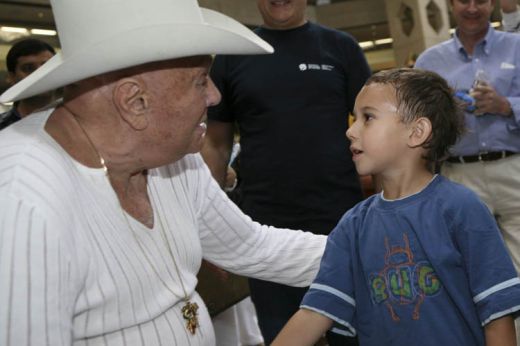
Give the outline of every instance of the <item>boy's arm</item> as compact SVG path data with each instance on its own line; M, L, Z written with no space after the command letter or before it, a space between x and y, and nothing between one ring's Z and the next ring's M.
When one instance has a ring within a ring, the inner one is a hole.
M509 315L492 321L485 326L485 332L486 346L516 346L516 335L515 331L514 322L512 317L513 316Z
M271 346L313 346L320 338L332 325L333 321L325 316L313 311L305 309L300 309L289 321L275 339Z

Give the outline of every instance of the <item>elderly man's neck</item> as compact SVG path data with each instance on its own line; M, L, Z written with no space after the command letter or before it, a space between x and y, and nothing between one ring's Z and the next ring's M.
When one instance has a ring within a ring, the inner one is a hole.
M68 154L78 162L88 167L105 169L111 184L118 197L122 209L141 223L149 228L153 228L153 212L147 191L147 170L143 167L139 167L135 160L128 160L129 155L122 151L116 151L112 149L118 147L114 141L121 141L121 136L116 130L107 112L100 110L83 114L81 104L75 104L71 102L60 106L51 114L44 128Z
M124 136L117 125L118 119L113 117L105 108L99 107L100 101L94 103L89 112L84 111L87 106L79 99L70 102L66 102L56 108L47 121L45 129L76 161L90 168L102 168L120 176L124 173L129 177L138 172L143 171L144 167L138 167L127 157L133 153L133 149L116 143L121 142Z

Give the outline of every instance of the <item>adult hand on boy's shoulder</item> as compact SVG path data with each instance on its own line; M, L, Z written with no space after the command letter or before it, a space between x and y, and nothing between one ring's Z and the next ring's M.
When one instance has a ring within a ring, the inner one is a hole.
M485 331L486 346L516 346L516 336L513 317L510 315L509 315L496 319L490 322L484 327Z

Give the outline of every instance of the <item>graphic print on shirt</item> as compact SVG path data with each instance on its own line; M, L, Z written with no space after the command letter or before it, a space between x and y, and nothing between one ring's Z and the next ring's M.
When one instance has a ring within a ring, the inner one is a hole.
M416 320L420 319L420 308L426 298L431 297L439 293L442 289L442 285L431 264L427 261L414 262L414 255L411 249L407 233L403 233L404 246L398 245L390 245L388 237L385 237L385 248L386 248L384 268L380 271L369 275L369 281L372 299L374 303L378 305L383 304L387 307L392 319L396 322L400 322L400 317L396 311L396 307L403 305L414 305L412 319Z
M316 70L327 71L331 71L335 68L333 67L335 66L324 64L306 63L302 63L298 65L299 70L303 72L304 71Z

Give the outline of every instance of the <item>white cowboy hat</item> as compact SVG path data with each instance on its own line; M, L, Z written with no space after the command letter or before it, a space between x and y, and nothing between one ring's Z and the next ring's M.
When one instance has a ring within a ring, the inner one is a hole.
M15 101L58 88L83 79L100 74L150 62L197 55L218 54L254 54L273 53L273 48L244 26L231 18L211 10L200 8L196 0L50 0L62 50L37 70L3 93L0 97L0 102Z

